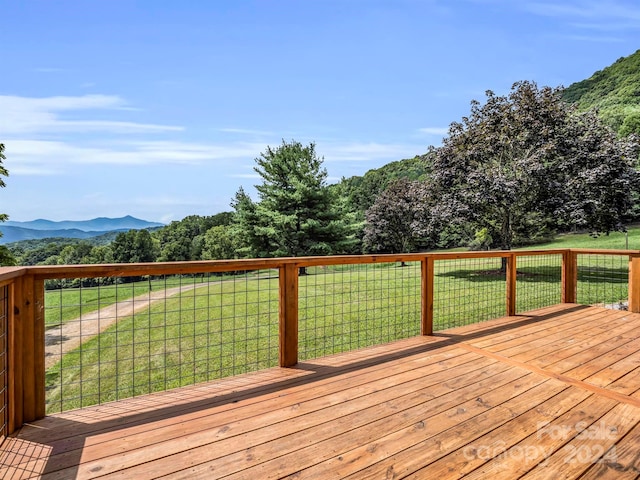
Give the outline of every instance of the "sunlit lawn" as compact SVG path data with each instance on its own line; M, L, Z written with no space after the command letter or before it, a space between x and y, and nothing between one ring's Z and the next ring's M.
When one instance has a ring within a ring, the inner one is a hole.
M278 360L278 275L273 271L221 279L183 278L167 279L73 291L47 292L48 324L55 324L91 310L154 290L197 282L203 285L186 292L169 297L132 316L125 317L69 354L47 372L48 411L58 411L180 386L275 366ZM420 334L420 263L414 262L401 267L399 263L309 268L308 275L299 277L299 358L304 360L409 337ZM506 310L505 275L500 270L500 259L461 259L436 262L434 285L434 330L446 328L503 316ZM518 258L517 311L522 312L559 303L561 299L561 255L544 255ZM593 304L617 303L627 298L627 259L622 257L586 256L579 260L578 302ZM589 244L588 248L605 248Z

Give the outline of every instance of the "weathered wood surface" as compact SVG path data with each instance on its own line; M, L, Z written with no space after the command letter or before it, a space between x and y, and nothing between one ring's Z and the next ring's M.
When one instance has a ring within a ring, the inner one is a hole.
M274 478L473 478L637 478L640 466L640 314L574 305L560 305L513 317L508 317L299 364L294 368L279 368L52 416L36 421L5 441L0 452L0 478L84 479L89 478L239 478L252 480Z

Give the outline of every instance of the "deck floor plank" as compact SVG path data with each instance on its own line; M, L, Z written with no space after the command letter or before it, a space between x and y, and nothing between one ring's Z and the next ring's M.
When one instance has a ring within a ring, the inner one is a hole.
M437 332L431 335L303 362L294 368L268 370L51 416L27 426L6 440L0 449L0 479L40 478L47 479L244 478L253 480L271 478L492 478L638 478L640 468L640 314L567 304Z
M507 449L464 477L470 480L480 480L489 478L499 480L509 480L523 476L537 465L544 462L551 455L556 452L560 452L575 432L575 426L581 422L587 422L592 423L614 408L617 403L613 400L592 395L586 399L534 432L521 441ZM561 478L552 474L550 478Z
M486 371L491 371L487 364L493 363L495 372L506 369L503 365L481 359L460 365L459 370L448 364L443 365L449 371L433 372L423 371L421 378L407 380L403 374L388 378L378 387L367 386L366 392L357 393L358 387L350 389L340 383L332 386L332 394L322 396L313 389L300 393L289 400L270 402L266 411L263 407L258 411L244 411L242 415L217 419L210 423L194 422L190 431L181 428L177 435L168 430L161 439L166 443L173 443L174 456L183 452L192 457L202 457L202 451L215 448L216 458L237 451L237 445L249 442L255 444L259 441L277 440L281 437L316 424L326 422L329 408L332 416L337 417L351 414L369 406L374 406L403 395L413 394L420 389L442 387L446 379L453 375L452 371L464 374L461 378L471 384ZM86 465L87 469L100 467L102 474L152 460L167 450L167 445L159 442L144 444L146 437L142 435L137 444L131 445L128 437L128 451L122 455L111 466L97 460L94 465ZM142 478L148 475L149 466L144 466L139 472L131 471L132 478ZM176 467L176 457L166 460L170 468ZM285 408L290 410L286 420L281 420ZM398 382L394 384L388 383L394 379ZM101 459L99 449L96 454Z

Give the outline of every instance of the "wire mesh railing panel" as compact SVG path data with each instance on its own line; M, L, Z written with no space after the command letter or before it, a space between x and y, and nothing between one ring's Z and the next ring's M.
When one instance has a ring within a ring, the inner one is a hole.
M577 257L578 272L577 277L577 303L588 305L595 305L609 308L626 310L628 306L629 257L625 255L617 255L590 253L579 253Z
M9 310L9 286L0 287L0 445L8 434L9 412L8 372L8 332Z
M309 268L299 279L299 359L304 360L420 335L421 311L421 262L396 262L358 265L339 265Z
M102 279L78 279L48 282L45 294L45 331L46 403L48 412L57 412L197 383L276 366L278 361L278 271L266 270L233 275L164 276L158 277L122 277Z
M554 305L561 303L562 299L562 254L546 254L544 255L518 255L516 262L517 269L516 278L516 289L517 293L516 310L519 313Z
M434 279L433 330L439 330L460 326L500 317L506 315L506 261L499 257L490 258L467 258L447 260L436 260L434 266Z

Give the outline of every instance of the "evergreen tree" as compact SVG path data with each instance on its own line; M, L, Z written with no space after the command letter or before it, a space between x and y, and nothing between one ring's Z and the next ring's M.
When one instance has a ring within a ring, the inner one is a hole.
M277 148L268 147L256 160L257 166L253 168L263 179L262 184L256 186L261 201L255 203L240 189L232 205L236 211L236 230L245 240L248 252L254 256L286 256L323 255L348 252L353 249L355 241L351 224L335 193L326 184L327 171L322 166L323 159L318 157L313 143L306 146L294 141L284 142Z

